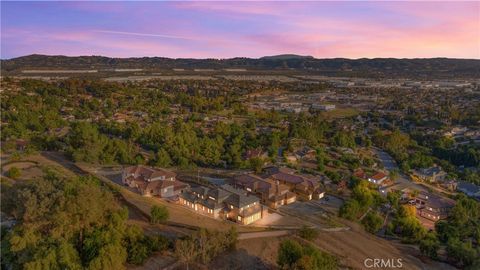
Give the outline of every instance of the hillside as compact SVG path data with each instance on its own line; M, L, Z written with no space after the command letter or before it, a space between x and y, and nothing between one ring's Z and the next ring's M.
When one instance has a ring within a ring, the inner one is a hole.
M317 59L309 56L283 55L264 57L258 59L248 58L214 59L192 59L182 58L176 59L160 57L125 58L112 58L100 56L86 56L72 57L62 56L31 55L1 61L1 70L4 75L13 75L27 69L103 69L126 68L140 68L148 70L169 70L173 68L192 69L210 69L241 68L251 70L276 70L295 71L326 74L330 75L349 76L389 77L442 78L480 77L480 60L466 59L433 58L425 59L396 59L392 58L356 59L335 58L331 59Z

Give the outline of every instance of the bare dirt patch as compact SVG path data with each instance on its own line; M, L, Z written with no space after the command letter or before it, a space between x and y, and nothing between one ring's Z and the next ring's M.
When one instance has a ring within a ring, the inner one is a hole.
M392 259L401 258L405 269L456 269L448 265L431 261L423 262L416 257L418 254L406 251L405 249L400 250L393 243L370 234L366 232L357 224L348 224L352 229L348 231L330 232L320 232L319 237L315 240L315 244L319 246L322 250L340 257L342 264L346 265L354 269L365 269L364 262L366 258L375 258Z

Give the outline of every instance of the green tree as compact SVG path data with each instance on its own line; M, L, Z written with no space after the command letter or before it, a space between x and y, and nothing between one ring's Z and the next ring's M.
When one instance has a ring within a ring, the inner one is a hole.
M6 175L11 178L16 179L18 179L21 175L21 170L16 167L12 166L7 172Z
M152 223L154 224L163 223L167 221L169 217L169 213L167 208L164 206L152 206L150 213L151 224Z
M428 256L433 259L437 259L438 255L437 252L440 247L440 243L437 238L434 232L429 232L420 242L419 246L420 250L424 255Z
M302 256L303 250L302 246L297 242L292 240L284 240L280 245L279 249L278 254L277 262L280 267L287 269L292 269L295 264Z
M383 219L378 213L371 211L362 219L362 223L367 231L371 233L375 233L376 232L382 227L383 223Z

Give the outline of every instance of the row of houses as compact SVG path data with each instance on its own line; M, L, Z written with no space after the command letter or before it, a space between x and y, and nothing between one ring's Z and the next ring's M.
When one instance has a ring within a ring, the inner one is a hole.
M295 170L289 168L267 167L262 175L250 174L245 174L234 177L232 185L222 185L218 187L211 188L200 186L192 187L176 179L176 174L167 170L140 166L132 166L124 169L122 176L122 182L129 187L138 189L139 193L145 196L152 196L171 199L196 212L214 218L229 220L245 225L251 224L263 217L263 204L274 209L294 202L298 200L305 200L319 199L324 196L324 192L321 188L320 178L312 175L297 174Z
M132 188L136 188L141 195L149 197L158 197L171 199L192 210L200 214L206 215L215 218L230 220L245 225L255 222L263 217L262 213L263 209L257 196L251 195L245 191L228 185L224 185L220 187L210 188L200 186L196 187L191 187L187 184L177 180L175 173L164 169L141 166L132 166L124 169L122 175L122 183Z

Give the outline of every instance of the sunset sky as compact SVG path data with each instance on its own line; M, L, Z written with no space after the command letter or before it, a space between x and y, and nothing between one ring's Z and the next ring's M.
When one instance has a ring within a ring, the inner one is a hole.
M276 2L78 2L1 2L1 58L6 59L31 54L68 55L100 55L116 57L162 56L176 58L212 58L255 57L289 53L313 56L319 58L345 57L350 58L376 57L419 58L429 57L480 58L480 2Z

